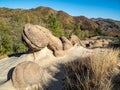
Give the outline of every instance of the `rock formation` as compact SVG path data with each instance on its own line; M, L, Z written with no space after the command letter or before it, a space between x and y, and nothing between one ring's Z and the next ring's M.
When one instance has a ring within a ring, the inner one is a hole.
M63 50L67 50L71 48L73 46L71 42L64 36L60 37L61 40L63 45Z
M110 46L110 43L114 42L110 39L109 38L107 39L100 38L99 36L95 36L95 37L86 38L85 40L81 40L83 46L87 48L106 48Z
M47 29L41 26L36 25L26 24L25 26L22 35L24 43L25 42L29 49L33 51L36 55L36 60L37 61L33 62L33 55L30 54L32 53L26 54L24 54L19 57L13 57L7 58L3 60L0 60L0 67L1 65L0 72L2 72L0 75L0 90L34 90L39 89L37 90L42 90L44 85L48 85L49 84L51 80L56 80L53 78L55 74L59 72L58 67L59 66L62 64L72 61L78 60L78 58L84 58L90 56L93 51L94 50L83 48L85 47L80 46L81 44L81 43L78 37L72 34L69 40L65 37L61 37L60 39L52 35L50 31ZM58 84L57 90L61 90L62 85L63 84L59 83ZM103 50L101 49L100 51L98 48L98 50L102 55ZM56 90L55 88L53 89L49 89L52 90ZM62 56L60 57L55 57L57 56ZM12 68L14 68L15 67L14 71ZM79 46L79 47L77 46L78 44ZM12 79L11 77L12 75Z
M38 51L46 47L47 47L51 50L52 50L55 56L62 56L63 54L62 55L63 48L62 43L60 39L52 35L52 33L47 29L41 26L29 24L26 24L23 30L22 37L23 40L26 44L29 49L33 52ZM57 51L57 55L56 53Z
M62 54L63 48L62 43L60 39L52 35L51 35L49 39L50 40L48 46L49 49L52 50L55 56L62 56ZM56 54L58 53L61 52L61 54ZM57 52L57 53L56 53L56 52Z
M48 45L49 41L49 33L50 33L48 29L47 31L47 29L40 26L30 24L26 24L24 27L23 31L22 36L23 41L25 42L29 49L33 51L34 53L34 51L38 51L42 49Z
M81 47L75 46L67 50L63 51L64 52L64 56L59 57L55 57L50 49L46 48L48 47L42 49L42 50L35 52L36 56L36 60L34 64L33 59L33 55L31 53L27 54L24 54L19 57L12 57L6 58L2 60L0 60L0 72L3 72L1 73L0 74L0 90L19 90L15 88L26 88L30 90L35 90L32 88L41 88L41 86L48 85L49 85L50 81L53 80L54 80L54 75L60 71L56 69L58 68L59 70L59 65L75 60L78 60L76 59L81 58L89 56L91 52L91 50L89 50L80 46ZM58 82L57 84L58 84L57 90L61 90L62 85L63 84ZM14 65L15 66L15 70L14 68L13 73L11 72ZM55 90L57 89L52 89L56 86L54 84L51 90ZM9 76L10 78L12 74L12 80L7 78ZM60 79L60 77L56 78L62 80L62 75ZM39 81L39 78L41 78L40 83L38 81ZM38 76L37 77L38 73L41 77ZM33 75L33 72L35 74L37 75ZM22 77L23 75L24 77L24 78ZM36 84L35 84L36 82L38 83ZM31 61L33 62L28 62ZM39 64L39 68L38 66ZM63 73L62 71L61 73ZM42 76L41 75L42 72ZM39 89L41 90L43 89ZM30 85L31 84L33 85Z
M80 39L75 35L73 34L71 34L69 39L74 46L76 44L82 46Z
M30 90L31 90L31 87L33 90L37 90L39 89L41 90L43 85L44 85L44 82L48 82L48 80L46 80L51 76L47 74L45 70L41 68L38 64L30 61L25 61L21 63L16 66L13 72L12 77L12 82L14 87L19 90L25 90L30 88ZM44 79L45 77L46 79Z

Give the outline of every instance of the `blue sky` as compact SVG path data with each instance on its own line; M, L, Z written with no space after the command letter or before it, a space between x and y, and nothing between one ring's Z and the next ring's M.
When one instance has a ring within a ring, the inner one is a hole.
M109 18L113 19L118 20L120 21L120 0L0 0L0 7L17 8L21 8L26 9L35 8L39 6L43 6L50 7L56 10L62 10L73 16L78 16L82 15L87 17L90 18L96 18L100 17L105 18Z

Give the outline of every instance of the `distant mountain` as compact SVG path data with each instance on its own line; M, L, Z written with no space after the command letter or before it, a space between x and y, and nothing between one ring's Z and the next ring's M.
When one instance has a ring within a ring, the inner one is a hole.
M120 36L120 21L118 21L110 19L97 18L93 18L89 19L87 17L83 16L75 16L74 19L76 23L81 23L81 29L86 29L90 31L91 32L93 32L90 34L94 34L98 31L96 30L100 30L101 31L101 35L116 36Z
M118 35L119 37L120 33L120 21L118 21L110 19L96 18L92 18L91 21L92 19L95 23L99 24L98 25L101 29L101 30L105 31L103 32L107 34L108 31L108 35L112 35L113 36Z
M83 30L88 30L92 33L90 34L94 34L94 33L96 29L97 27L98 29L98 24L92 20L87 18L88 17L82 16L75 16L74 18L75 24L81 23L80 24L80 28Z

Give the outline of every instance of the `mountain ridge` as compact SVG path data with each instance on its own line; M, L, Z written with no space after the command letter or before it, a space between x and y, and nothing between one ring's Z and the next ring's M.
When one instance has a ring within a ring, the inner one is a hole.
M90 19L84 16L72 16L67 13L63 11L58 11L48 7L40 7L29 9L14 9L4 8L0 8L0 54L7 53L7 54L12 53L17 53L21 52L26 51L26 49L21 40L21 35L23 28L26 23L30 23L36 25L40 25L47 28L51 30L52 29L48 28L48 24L53 26L50 27L55 30L57 29L59 31L55 31L60 37L60 33L61 35L66 35L64 36L69 37L69 35L73 33L77 35L80 39L82 39L86 37L89 37L97 35L112 36L120 36L120 21L117 21L109 19L99 19L101 18L95 19ZM52 22L48 22L50 18ZM52 18L50 17L52 14ZM61 34L62 31L63 34Z
M120 21L117 21L112 19L96 18L88 18L84 16L72 16L67 13L63 11L58 11L48 7L40 6L40 7L29 9L14 9L4 8L0 8L0 14L1 12L0 17L2 19L9 19L13 21L17 21L17 19L21 18L25 19L22 21L25 23L29 23L42 25L46 27L46 24L48 19L51 14L55 14L56 18L59 20L62 25L63 29L63 30L67 31L66 30L74 31L75 25L78 24L79 24L80 29L83 30L87 30L89 31L91 35L89 36L96 35L96 30L97 32L98 28L101 33L98 33L102 35L115 36L119 36L120 32ZM5 21L0 21L3 22Z

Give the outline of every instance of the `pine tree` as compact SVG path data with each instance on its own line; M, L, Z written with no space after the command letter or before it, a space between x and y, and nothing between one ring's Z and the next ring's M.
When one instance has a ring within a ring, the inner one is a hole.
M63 34L64 36L64 32L62 26L60 22L56 17L54 14L51 14L48 19L47 25L47 29L48 28L52 31L53 35L57 36L58 37L62 36Z

